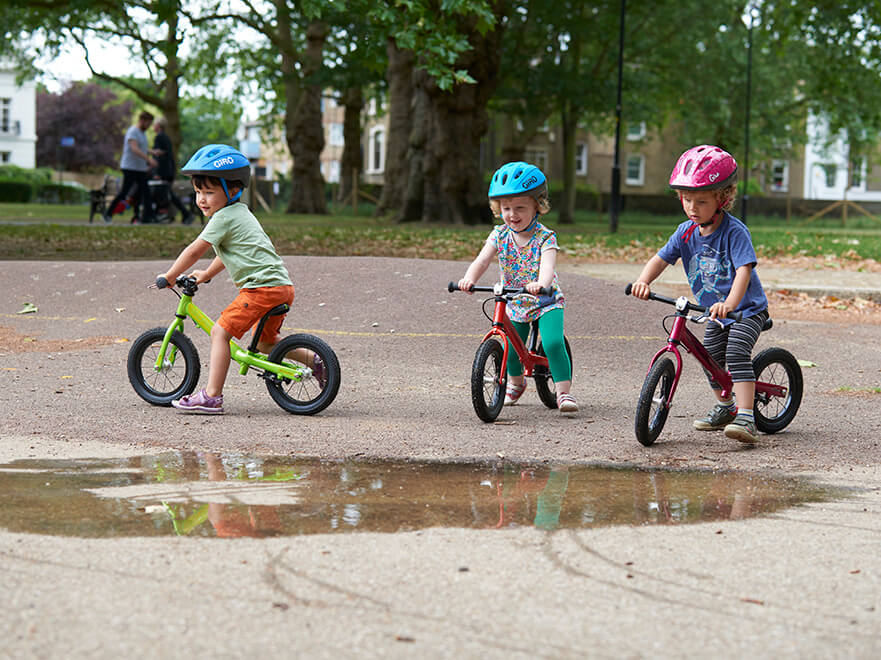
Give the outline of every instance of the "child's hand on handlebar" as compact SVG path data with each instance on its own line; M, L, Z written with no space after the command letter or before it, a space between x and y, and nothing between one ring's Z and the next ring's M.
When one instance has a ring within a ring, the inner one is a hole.
M708 315L711 320L715 320L718 318L726 318L727 316L734 309L724 301L715 303L708 309Z
M648 300L650 292L651 292L649 284L644 282L638 281L632 284L631 289L631 295L637 298L644 300Z
M473 294L472 288L476 283L464 277L458 281L458 286L459 290L467 293L472 296Z
M211 281L210 280L210 277L207 277L207 271L203 270L194 270L187 275L196 279L196 285Z
M533 281L526 284L523 288L530 294L536 296L541 293L542 286L536 281Z

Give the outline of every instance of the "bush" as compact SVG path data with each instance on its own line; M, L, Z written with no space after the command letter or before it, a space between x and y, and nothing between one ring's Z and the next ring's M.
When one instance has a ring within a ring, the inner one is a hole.
M19 181L4 180L0 179L0 202L13 203L26 203L30 202L33 195L33 187L30 183Z
M46 184L35 186L35 201L39 203L68 204L81 204L89 201L89 191L79 184L74 185L67 183L46 183Z
M51 182L53 174L52 170L48 168L27 169L12 165L0 166L0 180L22 182L37 184L47 183Z

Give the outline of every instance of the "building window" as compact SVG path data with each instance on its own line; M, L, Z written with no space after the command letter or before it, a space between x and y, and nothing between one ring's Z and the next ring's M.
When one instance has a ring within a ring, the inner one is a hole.
M545 173L547 169L547 152L543 150L526 150L525 155L526 161L535 165Z
M771 173L772 177L771 186L772 191L777 192L788 192L789 186L789 167L787 161L772 161Z
M587 175L588 171L588 147L586 143L576 143L575 158L575 171L576 175Z
M370 131L369 138L368 172L373 173L382 173L384 170L384 129L381 127L375 127Z
M329 137L328 141L330 146L343 146L344 142L343 123L331 123L329 126Z
M626 137L628 141L637 141L646 137L646 122L639 122L637 123L628 125Z
M850 187L854 189L861 189L864 187L865 179L865 160L861 158L851 160L850 183Z
M627 157L626 166L626 175L625 184L630 185L639 186L644 185L644 172L645 160L642 155L631 155Z
M9 163L11 159L11 152L7 152L3 151L5 152L0 152L0 163Z
M836 184L837 172L837 164L822 164L821 167L824 173L825 187L828 188L834 188Z
M11 98L0 98L0 132L7 133L11 131L11 116L10 112L11 102Z

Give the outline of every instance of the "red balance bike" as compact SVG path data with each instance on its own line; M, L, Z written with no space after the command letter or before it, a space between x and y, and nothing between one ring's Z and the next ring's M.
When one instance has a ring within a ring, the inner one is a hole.
M494 293L493 297L483 301L483 314L492 322L492 326L483 339L476 353L472 367L471 380L472 401L477 416L485 422L492 422L498 417L504 404L507 382L507 362L509 347L513 347L524 369L524 376L533 378L540 399L548 408L557 409L557 398L547 359L541 346L537 321L533 321L530 333L525 344L517 333L506 312L507 304L513 296L530 295L523 287L506 287L499 283L491 287L474 285L470 291ZM461 290L454 282L450 282L447 289L451 292ZM491 301L495 301L492 316L487 312L486 305ZM564 338L566 349L571 362L572 356L568 339ZM552 296L552 290L542 288L541 296Z
M692 303L684 296L674 300L651 292L649 299L673 305L676 310L674 314L664 317L663 327L668 334L667 344L654 355L639 396L635 421L635 430L638 441L645 446L650 446L658 437L666 421L682 371L680 347L692 354L720 387L723 398L731 396L734 387L730 373L718 365L699 340L685 325L688 320L701 324L709 319L707 308ZM800 405L803 391L803 376L797 360L791 353L780 347L771 347L760 352L752 361L757 380L755 389L754 412L756 427L761 432L771 434L784 429L794 418ZM769 317L762 330L769 330L773 324ZM739 322L740 312L727 315ZM665 321L672 318L672 326L668 331ZM629 283L624 293L630 295L632 287ZM689 312L698 312L701 316L691 316ZM675 364L666 354L673 354Z

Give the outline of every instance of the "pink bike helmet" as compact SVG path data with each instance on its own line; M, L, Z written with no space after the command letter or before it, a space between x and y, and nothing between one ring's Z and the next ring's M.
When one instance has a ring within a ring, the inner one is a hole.
M723 188L735 182L737 174L737 164L733 156L721 148L710 145L700 145L685 151L678 160L671 174L669 182L670 187L677 190L713 190Z

